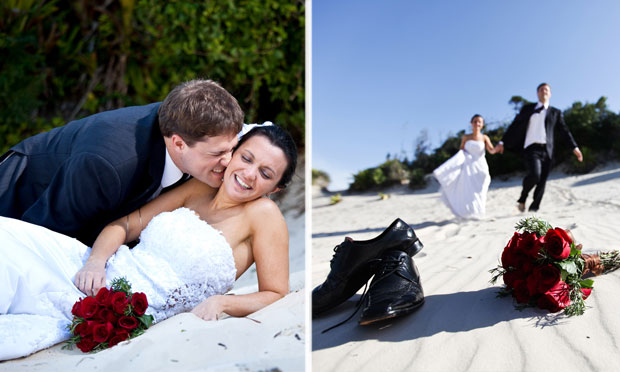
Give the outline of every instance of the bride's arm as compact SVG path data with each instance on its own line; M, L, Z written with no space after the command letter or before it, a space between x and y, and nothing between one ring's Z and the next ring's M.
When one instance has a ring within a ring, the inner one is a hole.
M484 135L484 141L486 149L490 154L494 154L497 152L490 139L488 136L489 135Z
M289 291L289 267L288 244L289 238L286 223L276 204L267 199L261 199L249 218L252 232L252 251L257 270L258 284L258 292L244 295L218 295L210 297L193 309L192 313L206 320L216 320L221 312L238 317L245 316L257 311L285 296Z
M142 231L154 216L164 211L170 211L183 206L199 185L193 179L166 193L159 196L137 210L108 224L99 234L93 245L91 253L84 265L76 275L73 281L79 290L88 295L95 295L99 289L105 286L106 279L105 268L107 261L118 249L122 244L136 240Z

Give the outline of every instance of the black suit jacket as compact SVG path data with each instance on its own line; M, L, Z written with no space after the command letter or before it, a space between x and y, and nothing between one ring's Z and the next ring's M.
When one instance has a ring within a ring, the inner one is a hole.
M91 245L100 231L110 222L127 214L145 204L158 189L161 181L165 159L165 145L159 127L157 112L160 102L144 106L131 107L95 114L25 140L10 149L14 152L0 167L0 215L21 219L79 239L86 244Z
M532 104L524 105L504 134L502 141L506 149L519 153L523 152L523 147L525 142L526 132L529 125L530 118L534 112L536 104ZM578 146L564 121L562 112L555 107L549 106L545 118L546 140L546 148L550 158L553 159L553 154L555 134L556 130L564 139L574 147Z

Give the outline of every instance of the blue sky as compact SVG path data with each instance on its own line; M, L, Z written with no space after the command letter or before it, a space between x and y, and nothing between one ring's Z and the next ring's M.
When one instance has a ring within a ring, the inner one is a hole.
M590 1L432 1L377 1L355 0L341 1L315 0L312 4L312 168L327 171L332 179L329 190L347 189L354 173L384 162L386 155L405 152L411 158L416 138L426 129L433 149L461 129L470 130L469 120L474 113L482 114L488 123L513 120L515 113L508 101L512 95L520 95L532 101L536 100L536 86L543 81L552 86L551 104L563 110L576 101L595 102L602 96L608 97L608 108L620 112L620 0Z

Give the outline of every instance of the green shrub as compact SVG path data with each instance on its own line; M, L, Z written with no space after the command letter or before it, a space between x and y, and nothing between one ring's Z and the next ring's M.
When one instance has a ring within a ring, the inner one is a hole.
M584 174L589 172L596 167L597 163L596 156L592 150L587 147L580 147L583 157L583 161L579 162L575 156L573 155L572 159L568 162L567 172L575 174Z
M421 189L425 187L426 187L427 183L425 177L425 173L423 169L419 168L415 168L410 172L409 187L409 188L414 189Z
M206 78L218 81L237 98L246 115L245 123L270 121L285 127L292 135L300 149L304 148L305 126L305 10L303 1L267 0L245 0L241 2L218 0L199 2L184 0L177 1L137 0L99 2L56 0L7 0L0 3L0 134L0 152L34 133L98 112L130 105L138 105L161 101L177 83L196 78Z

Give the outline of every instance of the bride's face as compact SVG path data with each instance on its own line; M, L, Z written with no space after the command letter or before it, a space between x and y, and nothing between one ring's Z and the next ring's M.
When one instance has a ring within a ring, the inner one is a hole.
M287 162L285 154L279 147L275 146L265 137L261 135L256 135L245 142L235 151L229 164L225 172L222 187L225 187L228 194L235 199L242 201L250 201L278 190L276 186L280 180L287 166Z

